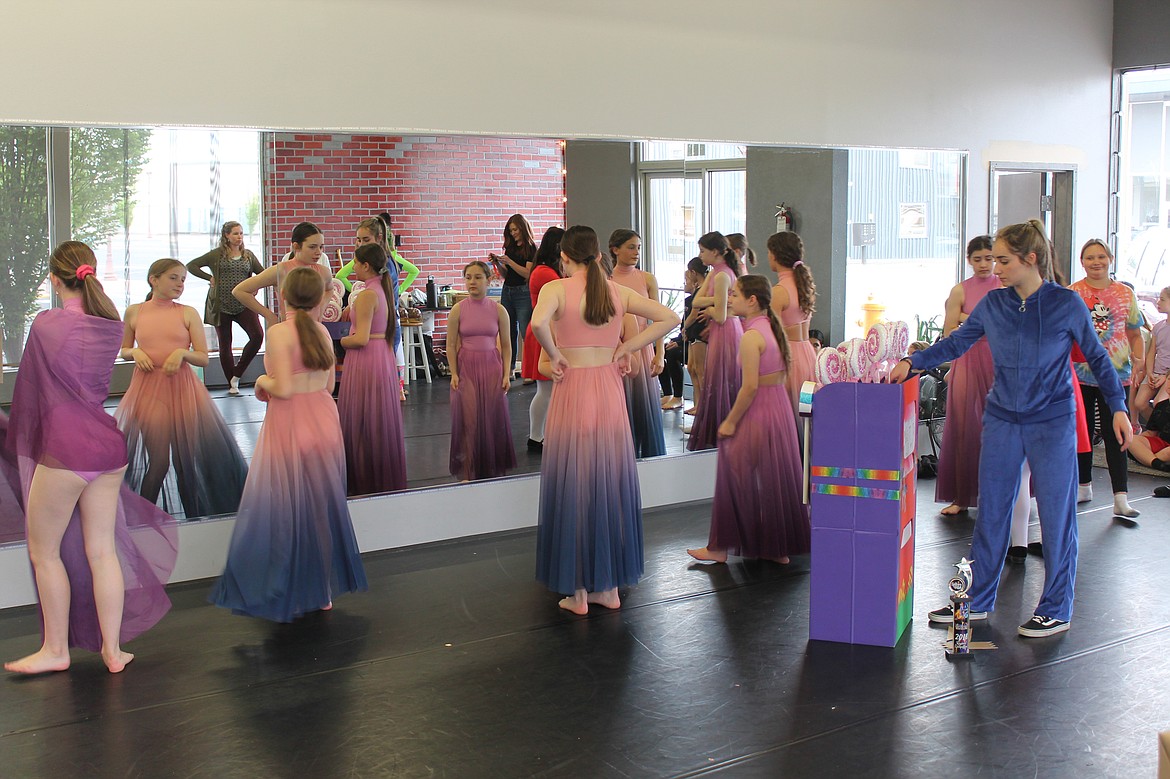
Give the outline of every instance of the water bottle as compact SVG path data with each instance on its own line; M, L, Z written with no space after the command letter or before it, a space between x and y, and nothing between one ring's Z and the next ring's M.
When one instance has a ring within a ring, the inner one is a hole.
M434 275L430 275L426 284L426 308L431 309L438 309L437 293Z

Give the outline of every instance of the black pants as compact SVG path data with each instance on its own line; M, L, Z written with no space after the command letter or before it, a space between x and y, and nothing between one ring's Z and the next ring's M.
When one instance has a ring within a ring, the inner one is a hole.
M663 395L682 398L684 391L684 375L683 371L685 359L684 349L679 345L671 349L669 344L665 351L664 370L659 376Z
M1089 434L1091 439L1094 431L1099 429L1104 441L1108 468L1113 492L1127 492L1127 483L1128 475L1126 454L1122 451L1114 433L1112 424L1113 416L1100 389L1096 386L1081 384L1080 388L1083 396ZM1093 452L1078 453L1079 484L1091 484Z
M256 313L246 308L238 314L228 315L221 312L216 330L219 343L219 356L225 379L243 376L249 365L260 349L263 339L263 329ZM249 338L238 363L233 363L232 338L232 322L239 324Z

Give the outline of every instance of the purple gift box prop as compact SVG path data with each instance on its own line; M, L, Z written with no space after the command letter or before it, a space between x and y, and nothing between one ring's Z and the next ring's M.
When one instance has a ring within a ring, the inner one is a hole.
M813 397L812 416L810 507L812 534L810 598L810 639L893 647L912 619L918 411L918 382L899 384L836 383L823 386Z

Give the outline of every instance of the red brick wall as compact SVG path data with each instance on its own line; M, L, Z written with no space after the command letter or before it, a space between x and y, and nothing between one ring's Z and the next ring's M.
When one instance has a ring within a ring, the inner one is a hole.
M351 256L357 222L384 210L391 215L395 233L401 237L400 254L421 268L415 287L424 288L428 275L434 275L437 285L450 284L462 290L461 271L467 262L501 250L504 224L512 213L522 213L529 219L538 242L546 227L564 224L563 149L559 141L547 139L506 139L452 136L410 137L333 134L272 133L265 136L264 220L274 261L288 251L288 237L296 223L310 220L323 230L328 251L336 267L336 250L341 249L347 261ZM435 340L445 340L445 314L438 315Z

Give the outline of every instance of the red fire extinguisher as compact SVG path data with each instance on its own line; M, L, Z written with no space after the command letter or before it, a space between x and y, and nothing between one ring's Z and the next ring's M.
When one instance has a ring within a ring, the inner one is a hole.
M792 209L783 202L777 206L776 219L776 231L779 232L793 231Z

